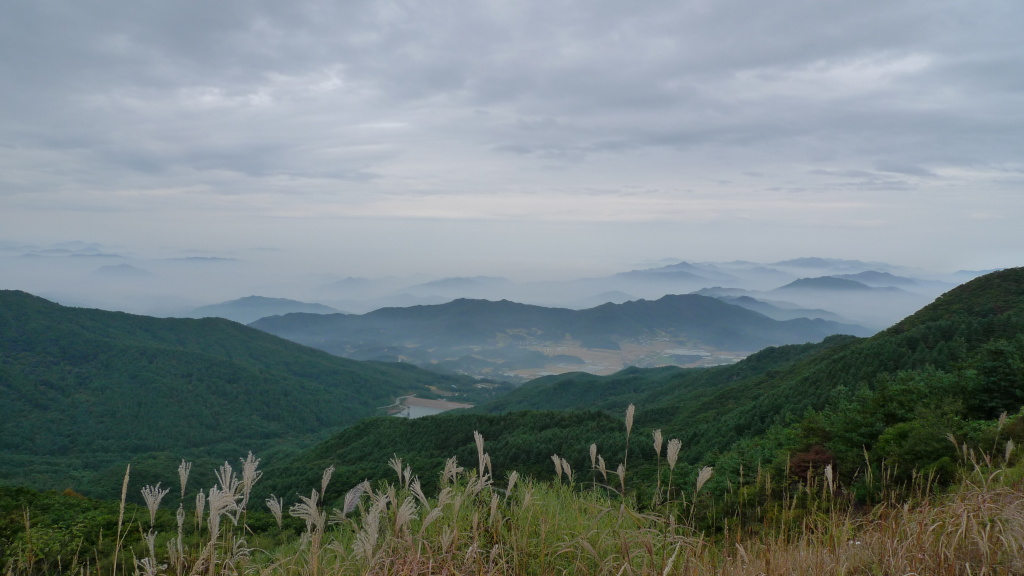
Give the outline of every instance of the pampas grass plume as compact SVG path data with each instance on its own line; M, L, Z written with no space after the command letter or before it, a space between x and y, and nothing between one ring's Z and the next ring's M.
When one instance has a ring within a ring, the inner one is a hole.
M714 471L713 467L705 466L700 471L697 477L696 484L695 493L700 491L704 485L711 477Z
M552 454L551 458L554 464L556 475L560 481L563 473L562 464L562 459L556 454Z
M679 452L681 448L681 441L677 439L670 439L667 446L667 461L671 470L673 470L677 462Z
M322 476L321 483L321 494L326 496L326 491L329 484L334 471L335 471L335 467L332 465L325 469Z
M150 514L150 521L151 529L155 522L155 515L161 501L164 496L169 493L169 489L160 490L160 482L155 486L147 485L142 488L141 492Z
M192 464L191 462L187 462L183 459L179 465L178 470L181 489L181 498L184 498L187 483Z
M206 498L204 493L201 489L197 494L196 498L195 513L196 518L199 530L201 529L203 524L203 519L205 508L206 502Z
M272 494L270 498L266 499L266 504L277 522L279 528L281 528L283 524L283 499L275 496Z

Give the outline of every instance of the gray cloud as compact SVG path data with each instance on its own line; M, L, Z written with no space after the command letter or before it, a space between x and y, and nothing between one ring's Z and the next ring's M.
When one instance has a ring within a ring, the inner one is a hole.
M210 212L205 237L215 245L228 230L255 246L269 219L285 230L316 218L411 218L442 223L453 217L536 222L554 220L643 222L675 217L715 223L756 214L789 222L792 194L813 194L822 213L804 217L843 225L851 210L835 210L879 191L893 195L861 208L860 221L888 221L923 194L993 207L1019 188L1024 144L1024 46L1018 41L1024 6L1011 0L969 5L951 0L760 2L750 0L495 2L444 0L426 3L354 1L92 2L44 0L6 5L0 28L0 223L14 235L61 228L56 222L77 221L77 236L117 234L120 244L148 241L133 227L87 214L128 212L160 219ZM574 210L569 199L596 189L629 191L628 195L605 194ZM919 208L949 225L962 210L929 205ZM657 235L657 249L684 239L666 231ZM219 195L247 199L244 206L210 199ZM160 240L186 244L168 231ZM1005 238L1024 240L1007 228Z

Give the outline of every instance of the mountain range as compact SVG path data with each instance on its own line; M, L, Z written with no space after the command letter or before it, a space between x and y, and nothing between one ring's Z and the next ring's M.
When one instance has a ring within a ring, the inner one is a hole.
M536 379L507 394L476 406L470 413L449 413L418 421L369 419L282 464L281 469L338 467L335 476L353 483L364 477L382 477L390 472L383 462L393 456L413 461L415 470L429 483L449 455L457 455L462 462L475 462L474 431L482 431L498 477L512 469L551 478L550 454L566 457L575 470L590 471L589 446L593 442L612 466L626 456L620 418L630 404L636 407L632 444L628 454L631 477L654 478L657 462L650 446L652 430L681 441L680 461L686 463L691 482L702 465L714 466L716 490L729 493L767 474L796 482L814 466L818 475L827 463L851 490L871 494L871 479L884 471L898 482L910 482L924 474L935 484L955 480L961 442L975 450L1003 450L1007 439L1018 445L1024 440L1024 361L1024 267L992 273L954 289L920 311L872 337L832 336L819 343L766 348L733 365L702 369L667 367L655 369L630 368L609 376L574 373Z
M528 369L543 371L587 370L585 355L594 350L634 355L617 367L642 362L637 354L660 359L663 364L680 363L669 356L689 356L684 364L694 364L717 351L742 356L770 345L815 342L835 333L866 335L872 333L861 327L827 320L802 318L776 321L762 314L712 298L698 295L669 295L654 301L641 300L606 304L583 310L552 308L510 302L460 299L441 305L386 308L363 314L292 314L264 318L251 324L255 328L341 356L363 359L398 359L429 365L441 363L475 375L511 374ZM673 351L691 349L689 354Z
M196 308L189 315L194 318L215 317L226 318L243 324L247 324L264 317L292 313L303 313L322 314L339 313L337 309L317 303L309 303L283 298L272 298L257 296L250 296L242 298Z
M654 300L669 294L686 294L714 287L746 291L758 299L773 299L766 293L802 278L841 277L875 287L896 286L913 295L905 302L889 302L883 294L872 295L878 302L849 302L843 310L834 309L826 296L816 301L789 300L794 307L827 310L849 322L882 330L949 289L983 273L975 271L937 272L884 263L822 258L804 258L772 262L704 262L666 259L608 271L602 275L552 280L490 276L448 276L425 269L404 276L358 277L334 263L322 262L316 273L295 273L292 263L271 251L251 252L247 257L181 253L147 257L93 244L72 242L48 247L10 243L0 244L0 287L22 289L63 304L139 313L154 316L193 317L195 309L253 294L318 304L353 313L364 313L385 307L442 304L458 298L512 301L548 307L583 309L606 303L641 299ZM272 266L262 260L273 259Z

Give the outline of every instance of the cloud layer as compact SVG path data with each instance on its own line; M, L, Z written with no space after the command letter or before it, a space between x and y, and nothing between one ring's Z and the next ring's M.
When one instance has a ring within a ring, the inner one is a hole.
M107 2L40 1L9 5L0 26L0 224L8 241L95 240L144 247L169 246L229 251L267 244L293 250L334 246L345 263L370 271L383 260L406 268L444 252L452 270L496 252L526 263L537 246L549 246L552 263L592 257L587 248L615 252L615 257L778 258L831 250L835 256L929 260L926 264L995 266L1024 241L1018 222L1024 217L1024 44L1019 42L1024 5L1010 0L975 5L954 1L796 1L485 1ZM569 232L591 240L565 240Z

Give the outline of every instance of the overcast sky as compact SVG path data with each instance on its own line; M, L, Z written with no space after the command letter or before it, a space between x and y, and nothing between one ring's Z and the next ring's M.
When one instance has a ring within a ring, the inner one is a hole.
M567 276L610 271L658 258L768 261L801 256L856 258L950 270L1021 265L1024 232L1024 2L921 0L460 1L95 1L5 0L0 21L0 242L96 241L126 254L194 253L248 258L275 253L280 261L339 274L372 275L411 273Z

